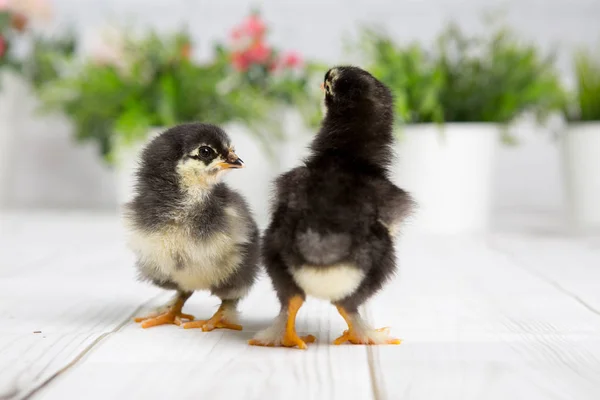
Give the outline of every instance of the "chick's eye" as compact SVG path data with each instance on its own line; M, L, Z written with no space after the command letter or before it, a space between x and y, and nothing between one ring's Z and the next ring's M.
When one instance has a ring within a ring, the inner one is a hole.
M210 147L206 146L203 146L199 148L199 154L201 158L208 158L213 155L213 151Z

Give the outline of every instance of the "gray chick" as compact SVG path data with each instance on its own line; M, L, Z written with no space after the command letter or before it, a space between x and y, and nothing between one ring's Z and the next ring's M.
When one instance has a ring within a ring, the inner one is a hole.
M247 204L241 195L220 181L224 172L230 169L243 167L243 162L235 153L227 134L215 125L192 123L173 127L152 140L143 151L137 176L136 194L133 200L125 206L124 218L129 235L129 246L137 256L137 267L141 279L163 288L177 291L174 300L163 310L147 317L135 319L145 328L166 324L181 325L185 328L200 328L206 332L216 328L243 329L237 322L237 304L249 291L258 273L259 249L258 229ZM195 290L208 290L223 301L218 310L210 319L193 321L193 316L181 313L185 303Z

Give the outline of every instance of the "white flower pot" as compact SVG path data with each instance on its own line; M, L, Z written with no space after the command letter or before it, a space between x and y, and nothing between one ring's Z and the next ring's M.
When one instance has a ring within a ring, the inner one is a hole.
M567 132L563 137L562 142L564 165L564 175L566 183L569 212L572 225L575 229L583 231L594 230L600 230L600 122L591 122L570 125Z
M500 130L496 124L472 123L458 124L450 123L441 127L431 124L415 125L404 127L400 135L397 148L397 165L394 170L394 181L413 195L419 205L408 228L420 232L447 234L477 232L484 231L488 228L491 210L492 166Z
M153 138L165 130L164 128L152 128L145 137L133 143L124 144L121 140L117 139L114 144L115 173L117 202L118 206L122 206L133 199L135 193L134 189L135 183L135 174L139 165L139 161L142 151L147 143Z

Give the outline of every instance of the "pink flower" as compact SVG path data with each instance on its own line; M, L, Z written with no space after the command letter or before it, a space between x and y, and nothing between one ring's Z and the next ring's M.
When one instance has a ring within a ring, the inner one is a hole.
M16 13L21 14L29 18L44 20L46 20L50 17L51 13L50 5L47 0L0 0L0 2L5 1L9 9Z
M271 49L266 46L263 42L257 41L250 49L245 52L246 57L248 58L250 62L257 63L264 63L268 60L271 55Z
M299 53L295 52L291 51L293 52L288 52L283 58L282 62L283 66L290 68L294 68L299 66L302 62L302 58Z
M103 65L112 66L123 72L127 71L128 64L126 54L126 41L124 32L113 26L106 27L101 33L95 36L95 42L92 46L92 51L91 58L96 65Z
M6 50L7 46L6 42L4 38L5 37L0 36L0 59L2 58Z
M0 0L0 10L3 10L8 8L8 0Z
M237 52L232 53L232 64L237 71L243 72L247 70L250 64L249 60L248 59L245 55L245 54Z
M233 29L230 34L231 39L235 41L241 39L243 35L243 33L242 29L238 27Z
M266 26L262 20L260 19L258 15L251 15L244 21L241 28L247 34L253 37L259 37L263 36L266 31Z

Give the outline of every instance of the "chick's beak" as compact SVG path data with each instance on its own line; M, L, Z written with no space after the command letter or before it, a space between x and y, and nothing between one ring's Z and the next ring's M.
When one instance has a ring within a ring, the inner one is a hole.
M323 81L320 85L320 89L324 92L325 92L325 87Z
M228 169L243 168L244 164L242 160L232 151L230 151L227 156L226 161L222 163L220 163L220 166L224 169Z

